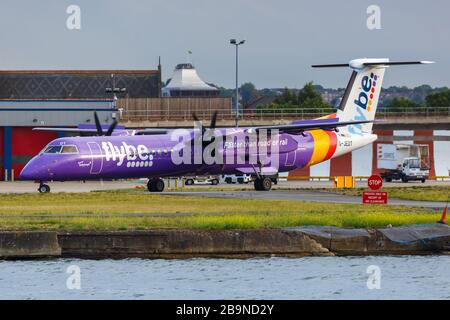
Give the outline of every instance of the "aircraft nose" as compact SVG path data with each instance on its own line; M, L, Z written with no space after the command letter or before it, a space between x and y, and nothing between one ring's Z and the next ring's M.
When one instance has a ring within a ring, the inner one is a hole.
M20 173L20 179L23 180L34 180L34 178L36 175L36 170L29 165L31 164L27 164L22 170Z
M44 176L45 172L44 168L41 167L43 166L38 166L34 160L33 158L22 170L20 174L20 179L23 180L41 180L45 178Z

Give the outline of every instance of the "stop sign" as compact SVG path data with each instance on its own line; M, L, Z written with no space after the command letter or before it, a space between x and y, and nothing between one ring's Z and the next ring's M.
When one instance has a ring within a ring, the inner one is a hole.
M373 175L369 177L368 182L368 187L372 190L379 190L382 186L382 178L378 175Z

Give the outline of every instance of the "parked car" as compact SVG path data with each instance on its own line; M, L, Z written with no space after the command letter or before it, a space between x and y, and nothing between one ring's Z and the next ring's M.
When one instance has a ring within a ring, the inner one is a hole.
M220 181L220 177L218 176L195 176L191 177L185 177L185 185L204 184L218 185Z
M252 176L248 174L236 174L232 175L223 175L222 178L225 183L229 184L233 184L237 183L242 184L247 184L253 181Z
M249 174L237 174L233 175L223 175L222 178L223 181L228 184L236 184L234 183L242 184L246 184L251 183L255 180L255 176L253 176ZM279 176L275 175L274 176L270 176L271 179L273 184L277 184L278 182L278 177Z

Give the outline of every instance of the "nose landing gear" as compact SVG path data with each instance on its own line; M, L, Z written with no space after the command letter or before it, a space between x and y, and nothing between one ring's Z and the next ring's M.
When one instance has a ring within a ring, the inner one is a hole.
M39 192L42 193L49 193L50 191L50 187L46 184L42 182L40 182L38 189Z
M148 181L147 186L149 192L161 192L164 190L165 186L164 181L160 178L153 178Z

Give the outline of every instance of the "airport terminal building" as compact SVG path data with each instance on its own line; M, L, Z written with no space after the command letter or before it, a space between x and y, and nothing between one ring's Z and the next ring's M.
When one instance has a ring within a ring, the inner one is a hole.
M23 70L11 71L0 71L0 178L7 181L17 177L24 165L48 143L55 138L63 136L63 133L43 132L32 131L33 127L44 126L69 127L75 127L80 124L93 124L93 116L94 110L98 113L102 123L112 123L113 118L120 118L119 110L113 103L113 94L106 89L111 88L127 89L120 91L119 97L136 98L159 98L161 94L161 67L156 70L52 70L30 71Z

